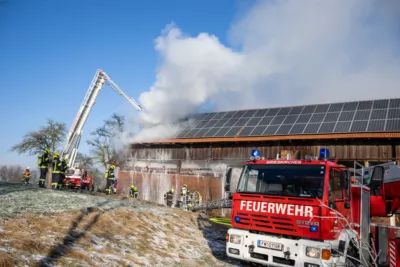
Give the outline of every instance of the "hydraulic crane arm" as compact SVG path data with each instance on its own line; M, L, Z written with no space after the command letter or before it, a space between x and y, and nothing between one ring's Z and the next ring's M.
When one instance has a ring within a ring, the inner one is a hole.
M128 97L122 90L106 73L98 69L90 85L88 90L71 127L68 134L65 146L62 153L62 157L66 158L68 166L73 167L75 162L82 133L82 130L93 107L95 103L97 97L101 90L104 86L106 84L119 94L128 100L138 111L142 111L142 107L131 97Z
M106 79L106 83L116 92L120 95L121 95L131 103L138 111L142 111L142 107L131 97L127 96L113 80L104 72L102 72L102 73Z

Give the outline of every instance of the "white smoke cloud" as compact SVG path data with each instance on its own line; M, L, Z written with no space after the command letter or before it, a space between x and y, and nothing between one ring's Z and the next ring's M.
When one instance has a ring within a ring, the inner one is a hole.
M400 80L400 35L400 1L353 0L321 1L306 1L289 0L285 1L258 1L243 16L233 23L229 32L230 40L235 49L223 45L216 36L206 33L201 33L195 37L187 36L174 25L169 25L155 43L156 50L163 60L157 71L156 81L149 91L141 94L139 101L145 109L140 114L140 122L145 129L135 136L136 141L161 139L173 136L177 130L173 123L178 119L194 113L204 104L213 103L215 110L230 110L247 108L357 100L398 96Z

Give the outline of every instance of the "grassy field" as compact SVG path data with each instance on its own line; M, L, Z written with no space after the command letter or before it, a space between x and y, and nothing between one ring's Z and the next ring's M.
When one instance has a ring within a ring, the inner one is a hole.
M241 266L240 264L227 258L225 254L225 234L228 227L219 220L212 222L204 215L126 198L105 196L96 196L38 188L34 186L26 186L0 183L0 202L2 206L0 210L0 267L17 266L203 266Z

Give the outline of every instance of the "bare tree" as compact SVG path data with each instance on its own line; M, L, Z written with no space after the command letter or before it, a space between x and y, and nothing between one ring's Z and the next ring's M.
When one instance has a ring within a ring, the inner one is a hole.
M58 147L62 141L64 141L66 134L66 124L64 123L56 122L49 118L46 125L41 127L38 131L32 131L25 134L21 142L13 146L10 151L20 154L36 155L42 152L46 149L50 149L51 152L55 152Z
M93 158L87 155L83 154L79 152L77 153L76 162L79 163L79 168L87 169L91 169L93 167L94 163Z
M7 167L8 166L4 165L0 167L0 180L3 181L7 181Z
M22 140L17 144L11 147L10 151L16 152L20 154L36 155L43 152L45 149L49 149L51 152L51 156L58 148L62 141L64 141L66 134L66 124L64 123L57 122L51 119L48 119L46 125L41 127L39 130L29 132L23 136ZM49 166L48 178L47 185L50 186L52 178L51 173L51 166Z
M112 140L118 132L122 132L124 128L125 118L122 116L114 113L109 120L104 121L104 125L98 128L90 134L93 136L93 139L86 142L92 147L91 152L94 160L102 165L106 170L109 163L117 160L117 155L116 150L113 146Z

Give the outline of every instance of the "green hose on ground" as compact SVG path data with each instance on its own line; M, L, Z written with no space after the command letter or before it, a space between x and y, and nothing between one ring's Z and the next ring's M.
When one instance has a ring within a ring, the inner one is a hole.
M231 223L230 219L228 218L219 218L213 217L215 218L210 218L210 222L211 220L212 222L228 226L232 226Z

